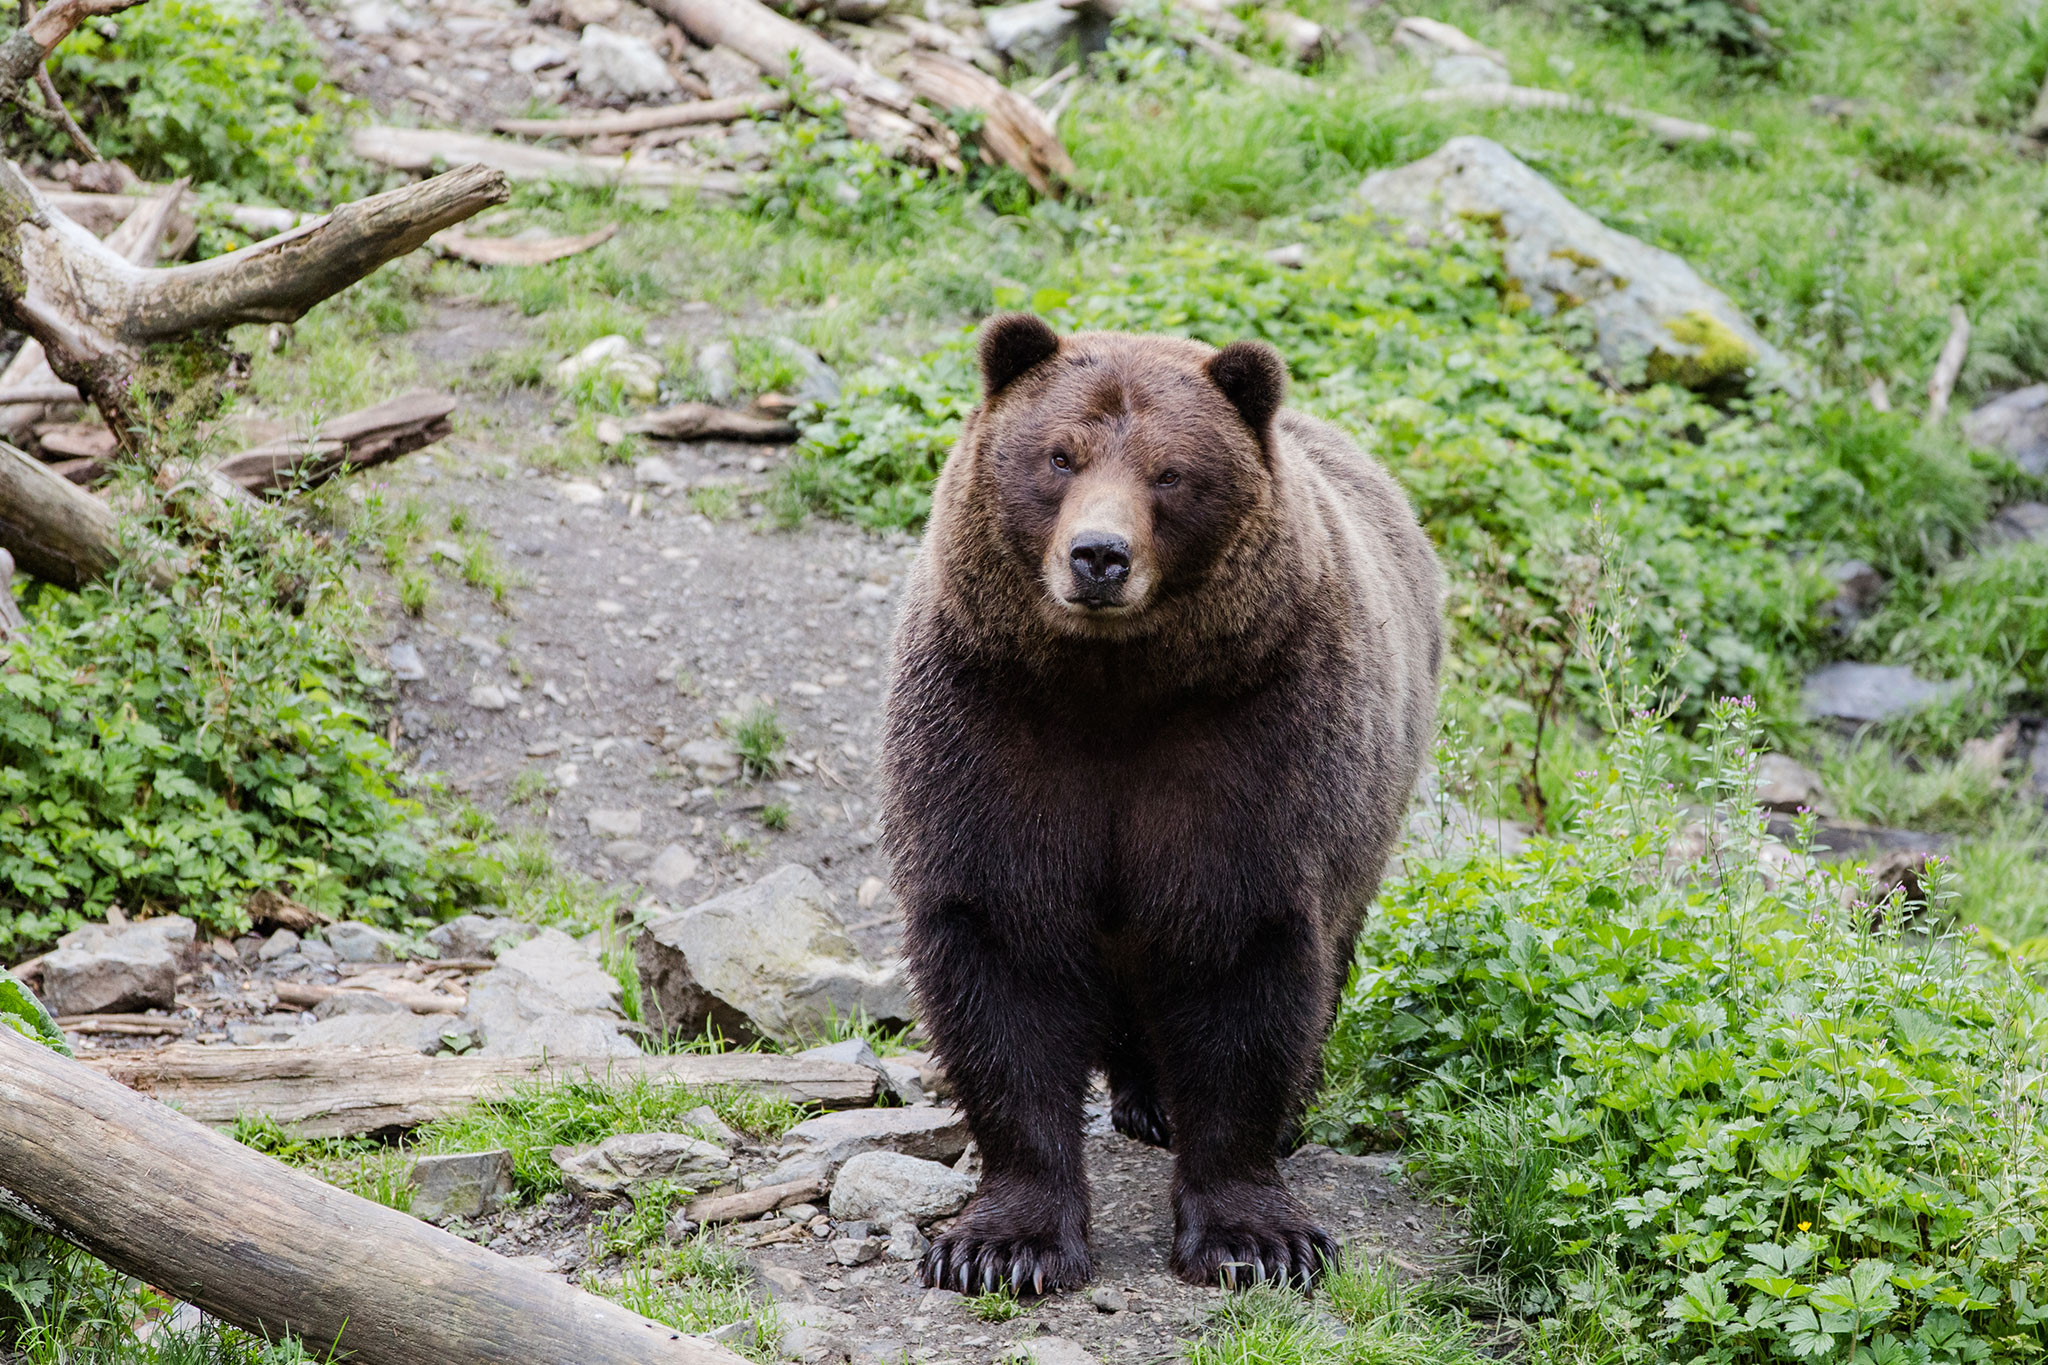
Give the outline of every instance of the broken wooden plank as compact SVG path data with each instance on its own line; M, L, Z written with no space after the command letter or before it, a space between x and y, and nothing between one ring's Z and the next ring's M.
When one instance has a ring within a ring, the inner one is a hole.
M364 1200L267 1157L8 1029L0 1031L0 1183L41 1222L114 1267L228 1322L275 1339L291 1333L360 1365L525 1365L573 1361L580 1365L744 1365L732 1351L647 1319L388 1207Z
M420 391L333 419L316 429L310 438L289 438L264 444L220 461L214 472L247 491L271 493L310 486L349 468L364 468L385 462L446 437L452 430L450 416L459 403L452 396Z
M516 136L577 138L618 134L631 134L675 127L728 123L788 108L787 96L778 90L579 118L545 119L503 119L493 125L498 132Z
M830 1108L865 1106L875 1101L877 1074L860 1066L765 1054L665 1055L618 1058L430 1058L415 1052L335 1048L241 1048L182 1044L92 1059L94 1068L132 1088L171 1104L201 1123L231 1124L242 1115L266 1115L312 1136L350 1136L420 1126L525 1080L648 1077L693 1087L728 1086Z
M44 423L36 428L37 441L45 460L72 459L108 460L115 454L118 444L115 434L101 422Z
M511 140L449 130L368 126L357 130L351 143L356 154L369 161L406 171L427 172L439 165L485 164L515 181L559 180L574 183L623 184L644 188L696 190L701 195L732 199L743 193L742 177L735 173L699 170L676 163L593 155L536 147Z
M797 439L799 431L792 423L697 402L685 402L651 412L626 422L623 429L628 433L674 440L719 439L787 444Z
M433 244L445 254L478 266L530 266L544 264L581 253L611 240L620 229L616 223L585 234L539 238L493 238L472 236L456 230L445 231L433 239Z

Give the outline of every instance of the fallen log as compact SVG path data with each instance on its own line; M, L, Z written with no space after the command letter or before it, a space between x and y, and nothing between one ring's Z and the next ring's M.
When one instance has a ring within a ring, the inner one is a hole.
M366 1365L525 1365L573 1361L581 1365L740 1365L742 1358L715 1344L687 1336L394 1210L358 1198L255 1152L18 1034L0 1029L0 1184L58 1233L113 1266L232 1324L276 1338L289 1333Z
M1965 307L1958 304L1951 308L1950 328L1928 385L1929 404L1925 420L1929 427L1939 424L1946 415L1955 385L1967 356L1972 334L1972 326Z
M1488 107L1561 111L1610 117L1641 124L1661 140L1672 145L1720 140L1739 146L1755 146L1755 135L1743 130L1731 130L1624 105L1598 102L1562 92L1507 84L1487 83L1420 91L1397 98L1393 104L1467 104Z
M743 192L742 178L735 173L697 170L675 163L586 154L536 147L504 139L449 130L369 126L357 130L352 139L353 152L368 161L410 172L430 172L438 166L488 167L514 181L526 182L554 180L590 184L617 184L656 189L694 189L698 194L716 198L735 198Z
M1051 197L1063 193L1064 183L1075 174L1075 166L1045 113L1036 104L974 66L939 52L913 51L904 55L899 71L906 85L920 97L954 112L979 112L984 116L977 136L987 153L1018 172L1038 194Z
M235 252L197 263L160 269L137 267L57 211L11 163L0 162L0 243L19 264L0 275L0 320L40 341L53 370L91 400L125 445L138 441L147 419L135 396L147 346L248 322L290 322L391 259L409 252L435 233L509 196L504 176L484 167L470 167L338 208L329 215Z
M384 463L446 437L453 430L449 418L459 403L450 396L420 391L331 420L315 430L311 437L279 440L230 456L215 466L215 473L251 493L280 493L315 485L347 469L361 469Z
M338 986L286 981L277 981L273 989L278 1003L304 1009L310 1009L331 998L374 996L389 1000L419 1014L458 1013L467 1002L466 992L443 992L419 983L399 981L382 981L354 986Z
M413 1052L325 1048L239 1048L185 1044L91 1059L94 1068L130 1087L170 1104L199 1122L229 1125L242 1115L265 1114L312 1137L351 1136L412 1127L452 1114L483 1097L525 1080L648 1077L696 1087L729 1086L829 1108L871 1105L879 1086L875 1073L860 1066L765 1054L667 1055L600 1059L429 1057Z
M644 132L667 128L728 123L788 108L787 96L780 91L766 91L759 94L697 101L669 106L579 118L547 119L503 119L493 125L497 132L518 136L575 138Z
M534 266L566 258L594 248L612 239L620 229L616 223L585 234L531 239L473 237L452 229L437 235L432 244L444 254L474 265L487 267L506 266Z
M704 47L723 45L743 55L765 73L787 80L797 60L813 87L841 95L849 130L856 138L877 144L890 154L958 173L964 169L959 159L957 134L917 105L909 89L836 47L813 30L782 16L755 0L648 0L649 8L680 26L688 36Z
M10 553L21 570L45 581L71 589L112 574L121 561L123 547L116 515L106 504L66 478L63 474L8 443L0 443L0 548ZM164 588L176 579L175 569L166 559L152 558L143 566L151 581Z
M627 421L623 428L626 433L673 440L719 439L784 444L798 439L798 429L788 422L697 402L685 402L651 412Z

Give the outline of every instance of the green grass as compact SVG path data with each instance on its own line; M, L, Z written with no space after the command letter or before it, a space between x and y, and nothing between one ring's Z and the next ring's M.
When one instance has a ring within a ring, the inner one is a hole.
M980 1320L990 1323L1001 1323L1010 1321L1024 1314L1028 1309L1013 1292L1006 1288L964 1298L964 1306Z
M1190 1365L1477 1365L1490 1357L1471 1323L1460 1313L1431 1307L1416 1286L1404 1282L1393 1266L1356 1261L1327 1277L1313 1302L1294 1292L1262 1286L1229 1297L1211 1313L1208 1324L1186 1354Z
M731 742L740 759L743 772L752 777L769 777L780 771L789 736L775 708L767 706L757 706L740 717L731 729ZM786 825L787 813L785 808L783 821Z
M562 1176L548 1155L555 1146L593 1143L621 1133L672 1131L687 1111L708 1103L732 1127L760 1138L774 1139L807 1115L799 1105L749 1092L719 1088L702 1090L637 1076L607 1081L589 1080L560 1085L527 1084L418 1131L416 1146L422 1152L456 1152L504 1148L513 1151L518 1188L530 1197L560 1189Z

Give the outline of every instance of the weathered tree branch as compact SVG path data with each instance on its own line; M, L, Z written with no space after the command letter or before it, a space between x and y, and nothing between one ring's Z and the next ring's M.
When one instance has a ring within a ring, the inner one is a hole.
M518 1365L574 1361L581 1365L743 1365L738 1354L649 1320L412 1218L299 1173L10 1030L0 1030L0 1182L62 1234L110 1264L233 1324L277 1338L288 1333L365 1365Z
M1972 326L1966 310L1960 303L1952 307L1950 318L1951 326L1929 382L1928 390L1929 404L1925 420L1928 426L1938 425L1946 415L1955 385L1967 357L1972 333Z
M503 119L494 124L496 131L517 136L576 138L617 134L630 134L675 127L721 124L787 108L788 100L781 92L770 91L757 94L696 101L674 105L578 118L548 119Z
M135 6L145 0L57 0L0 43L0 100L20 101L26 85L32 83L51 52L87 18L116 13Z
M22 570L45 581L74 589L88 582L111 575L121 561L123 548L117 518L107 504L14 446L0 443L0 549L9 552ZM161 559L152 559L145 567L150 580L163 588L175 579L175 567Z

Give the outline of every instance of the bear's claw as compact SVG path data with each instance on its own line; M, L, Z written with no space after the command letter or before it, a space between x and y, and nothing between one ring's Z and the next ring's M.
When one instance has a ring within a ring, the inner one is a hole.
M983 1237L966 1230L955 1230L935 1240L920 1263L920 1280L925 1286L969 1294L993 1292L1006 1288L1018 1294L1042 1295L1050 1291L1077 1288L1092 1278L1092 1264L1085 1248L1064 1247L1051 1239L1035 1237Z
M1290 1221L1264 1227L1245 1226L1213 1228L1203 1234L1184 1234L1177 1239L1171 1265L1177 1275L1191 1283L1235 1290L1263 1282L1281 1283L1305 1290L1314 1288L1326 1272L1340 1264L1341 1250L1333 1238L1321 1228L1307 1223L1294 1224Z

